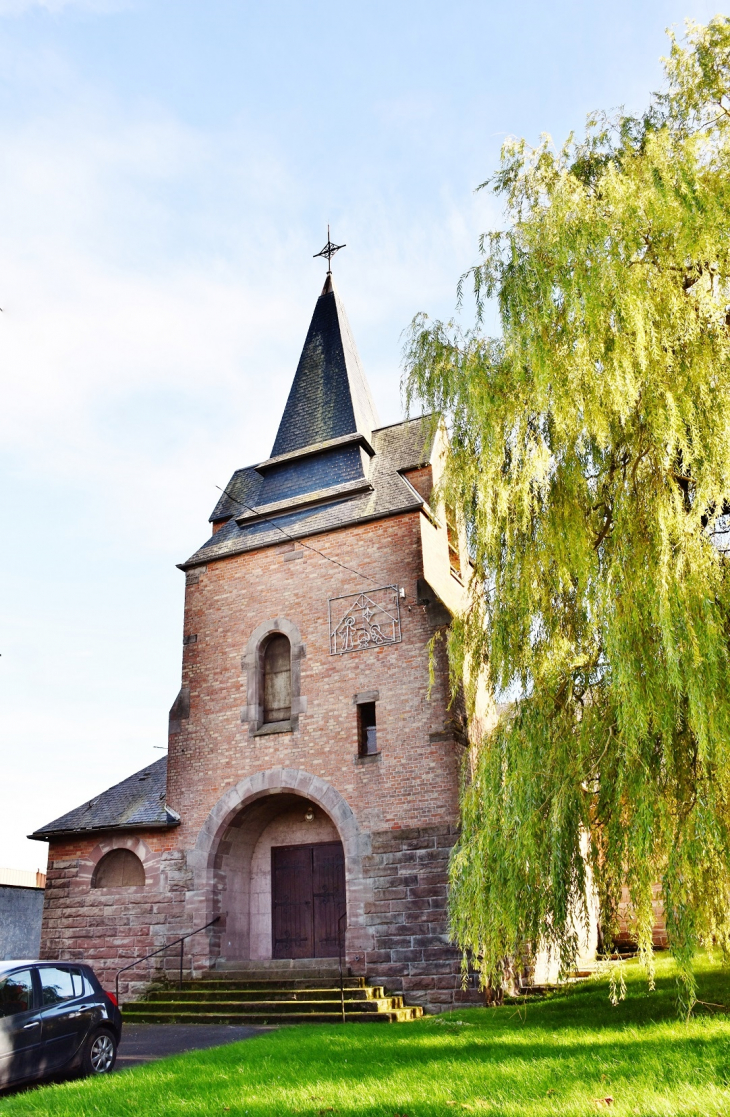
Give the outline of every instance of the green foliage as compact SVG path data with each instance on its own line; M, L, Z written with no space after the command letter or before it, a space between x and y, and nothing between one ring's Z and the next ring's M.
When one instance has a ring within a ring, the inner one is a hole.
M730 1017L714 1006L730 1004L730 980L703 959L698 965L699 994L713 1004L687 1026L675 1019L670 959L658 963L657 993L649 996L634 964L625 967L632 995L614 1008L608 1001L605 981L584 983L558 995L500 1008L469 1008L403 1025L288 1026L240 1043L166 1059L101 1079L76 1081L0 1097L1 1117L264 1117L436 1117L477 1112L484 1117L585 1117L605 1107L609 1096L615 1116L725 1117L730 1106L728 1059Z
M629 886L639 947L651 963L652 883L662 881L670 943L680 966L680 1000L690 1009L695 994L690 960L699 943L730 943L730 578L723 546L730 489L730 18L717 17L705 28L689 22L684 43L671 39L666 88L641 120L590 118L585 137L556 150L546 136L535 150L522 140L505 143L499 170L489 185L506 203L506 228L481 238L482 261L471 272L478 313L475 330L416 317L406 343L406 395L445 415L451 436L445 494L463 513L474 563L471 603L449 641L453 674L485 679L495 699L511 698L510 711L474 750L462 804L462 838L452 861L451 922L459 945L482 960L484 978L498 983L504 958L540 941L554 948L567 969L576 957L576 913L583 911L586 865L596 881L606 939L616 930L623 882ZM479 332L486 301L495 300L502 327L498 339Z

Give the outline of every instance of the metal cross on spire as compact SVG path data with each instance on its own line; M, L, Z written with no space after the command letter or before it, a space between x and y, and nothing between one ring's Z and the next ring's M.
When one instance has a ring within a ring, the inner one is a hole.
M330 227L328 223L327 232L328 239L324 248L319 252L313 255L313 258L322 257L326 258L328 262L328 274L331 274L331 259L340 249L346 247L346 244L338 245L332 242L330 238Z

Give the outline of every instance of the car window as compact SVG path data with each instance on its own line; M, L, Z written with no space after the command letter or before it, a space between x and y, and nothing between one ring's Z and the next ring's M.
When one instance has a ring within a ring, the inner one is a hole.
M33 994L31 973L30 969L13 973L0 979L0 1017L6 1017L30 1010L33 1006Z
M52 968L40 968L39 973L41 978L42 992L42 1001L44 1006L54 1005L73 998L80 995L82 991L81 981L77 970L76 983L76 988L74 988L74 978L70 970Z
M95 996L94 991L86 975L81 970L72 970L71 972L76 996Z

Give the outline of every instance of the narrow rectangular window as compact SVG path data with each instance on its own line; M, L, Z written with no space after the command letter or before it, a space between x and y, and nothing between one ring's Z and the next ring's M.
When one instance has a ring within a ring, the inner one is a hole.
M364 757L378 753L376 727L376 702L365 702L357 705L358 715L359 749L359 755Z
M452 506L447 504L445 509L449 559L450 570L458 576L462 575L459 556L459 540L457 523L455 510Z

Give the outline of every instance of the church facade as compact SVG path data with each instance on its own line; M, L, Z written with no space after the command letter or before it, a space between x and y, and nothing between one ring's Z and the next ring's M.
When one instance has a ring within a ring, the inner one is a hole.
M186 969L237 968L332 964L342 949L348 972L373 978L412 1003L436 1010L462 998L459 954L448 939L447 864L456 835L459 782L467 741L465 719L450 706L444 644L436 641L431 682L429 642L464 604L468 561L454 522L432 499L443 457L442 435L427 418L380 426L340 298L329 274L315 309L270 458L235 473L211 516L212 535L181 567L186 580L181 690L170 712L168 755L31 835L50 844L41 951L42 958L90 961L108 983L123 965L207 924L185 944ZM123 975L122 990L132 996L152 972L147 963Z

